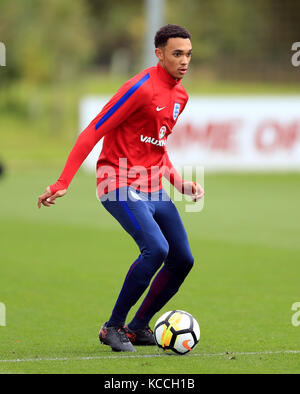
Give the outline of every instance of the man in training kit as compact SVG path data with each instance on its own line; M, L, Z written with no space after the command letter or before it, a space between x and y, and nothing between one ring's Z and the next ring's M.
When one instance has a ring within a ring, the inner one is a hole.
M157 32L155 38L155 52L158 59L157 66L146 69L125 83L104 107L99 114L79 136L68 158L63 171L57 182L47 187L46 192L38 198L38 208L42 204L47 207L56 203L55 199L66 194L69 184L82 163L99 140L104 137L102 150L97 163L97 195L104 207L134 239L140 250L140 254L129 270L109 320L100 329L99 337L101 342L110 346L115 351L135 351L134 345L155 345L154 337L149 325L151 319L175 294L192 268L194 260L190 248L186 232L176 207L162 187L161 177L165 176L181 193L193 196L193 200L197 201L203 197L204 191L200 185L194 182L183 180L173 166L167 154L166 141L188 100L188 96L181 82L189 66L192 50L190 33L179 25L166 25ZM129 311L142 295L159 269L146 296L132 321L126 326L125 321Z

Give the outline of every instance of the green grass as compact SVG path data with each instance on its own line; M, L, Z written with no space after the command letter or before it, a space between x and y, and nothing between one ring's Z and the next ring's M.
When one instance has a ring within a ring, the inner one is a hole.
M26 170L10 173L0 180L0 225L1 247L0 301L7 305L7 327L0 327L0 360L37 360L18 362L0 362L0 373L235 373L300 373L300 354L282 353L287 350L299 350L300 327L291 326L292 304L300 299L299 291L300 219L300 174L274 175L207 175L205 179L206 198L204 210L200 213L184 213L184 203L177 203L188 233L195 259L195 267L179 293L164 307L162 312L175 308L186 310L195 316L201 327L200 345L190 355L182 357L161 355L157 348L138 348L137 356L152 355L159 357L115 358L128 356L112 353L109 348L99 344L97 337L99 327L109 316L129 266L138 254L138 249L132 240L103 208L95 197L95 178L80 172L74 180L67 195L52 208L37 210L36 205L37 196L58 176L57 172Z
M7 327L0 327L0 360L37 360L31 361L0 363L0 373L241 373L299 373L300 354L282 353L286 350L300 350L299 341L300 327L292 327L292 303L299 301L300 212L298 206L300 198L300 175L207 175L205 179L206 198L203 213L185 213L184 203L177 203L188 233L196 263L194 269L181 290L163 311L175 308L187 310L197 318L201 327L201 340L192 355L181 358L162 355L156 348L138 348L138 358L112 354L109 348L99 345L97 337L99 326L108 318L129 266L138 254L138 249L131 239L102 207L95 197L95 178L81 172L76 176L67 195L54 207L40 210L36 209L37 196L43 192L45 186L55 181L75 140L78 127L78 102L83 95L113 94L128 77L111 78L107 75L84 76L74 83L35 87L17 83L0 91L0 135L1 141L0 156L7 168L6 177L0 179L0 301L7 306ZM190 94L300 94L300 85L211 81L192 73L183 82ZM137 305L130 314L129 319L133 315Z

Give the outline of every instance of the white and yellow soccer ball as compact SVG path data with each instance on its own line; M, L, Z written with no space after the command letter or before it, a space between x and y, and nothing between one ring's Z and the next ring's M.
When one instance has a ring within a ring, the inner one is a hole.
M163 349L164 351L169 350L181 355L187 354L195 348L200 338L200 328L198 323L192 315L184 311L178 310L174 310L165 313L158 319L154 327L154 334L155 340L159 348Z

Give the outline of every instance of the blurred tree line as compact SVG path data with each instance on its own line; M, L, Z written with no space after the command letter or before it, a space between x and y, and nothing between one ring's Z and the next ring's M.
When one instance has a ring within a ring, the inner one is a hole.
M63 80L77 77L83 72L89 72L100 68L114 72L134 73L143 67L143 48L145 32L144 0L0 0L0 41L6 44L7 52L7 67L1 67L0 82L22 79L33 84ZM254 0L250 1L232 0L166 0L166 23L182 24L192 33L193 43L193 70L202 72L204 76L216 79L290 81L299 79L299 70L291 66L291 47L293 42L300 41L300 2L295 0Z

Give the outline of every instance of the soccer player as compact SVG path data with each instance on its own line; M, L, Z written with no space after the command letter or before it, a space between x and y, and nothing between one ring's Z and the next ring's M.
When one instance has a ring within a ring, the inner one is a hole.
M193 196L193 200L197 201L203 197L204 191L202 187L194 182L183 180L173 166L166 151L166 141L189 98L181 82L188 69L192 53L191 36L185 28L177 25L166 25L157 32L155 38L155 52L158 59L158 65L144 70L124 84L83 132L79 136L66 162L64 169L57 182L46 188L46 192L38 197L38 208L42 205L49 207L56 202L56 198L64 196L72 179L82 163L98 141L104 137L102 150L97 163L97 195L103 206L133 238L141 253L131 266L126 276L124 283L109 319L100 330L99 337L101 342L110 346L115 351L135 351L134 345L155 345L153 333L149 327L150 320L172 297L176 293L193 266L194 260L190 248L186 232L176 207L169 196L162 187L161 177L165 176L180 192ZM131 308L140 298L156 273L149 290L132 321L125 326L126 317Z

